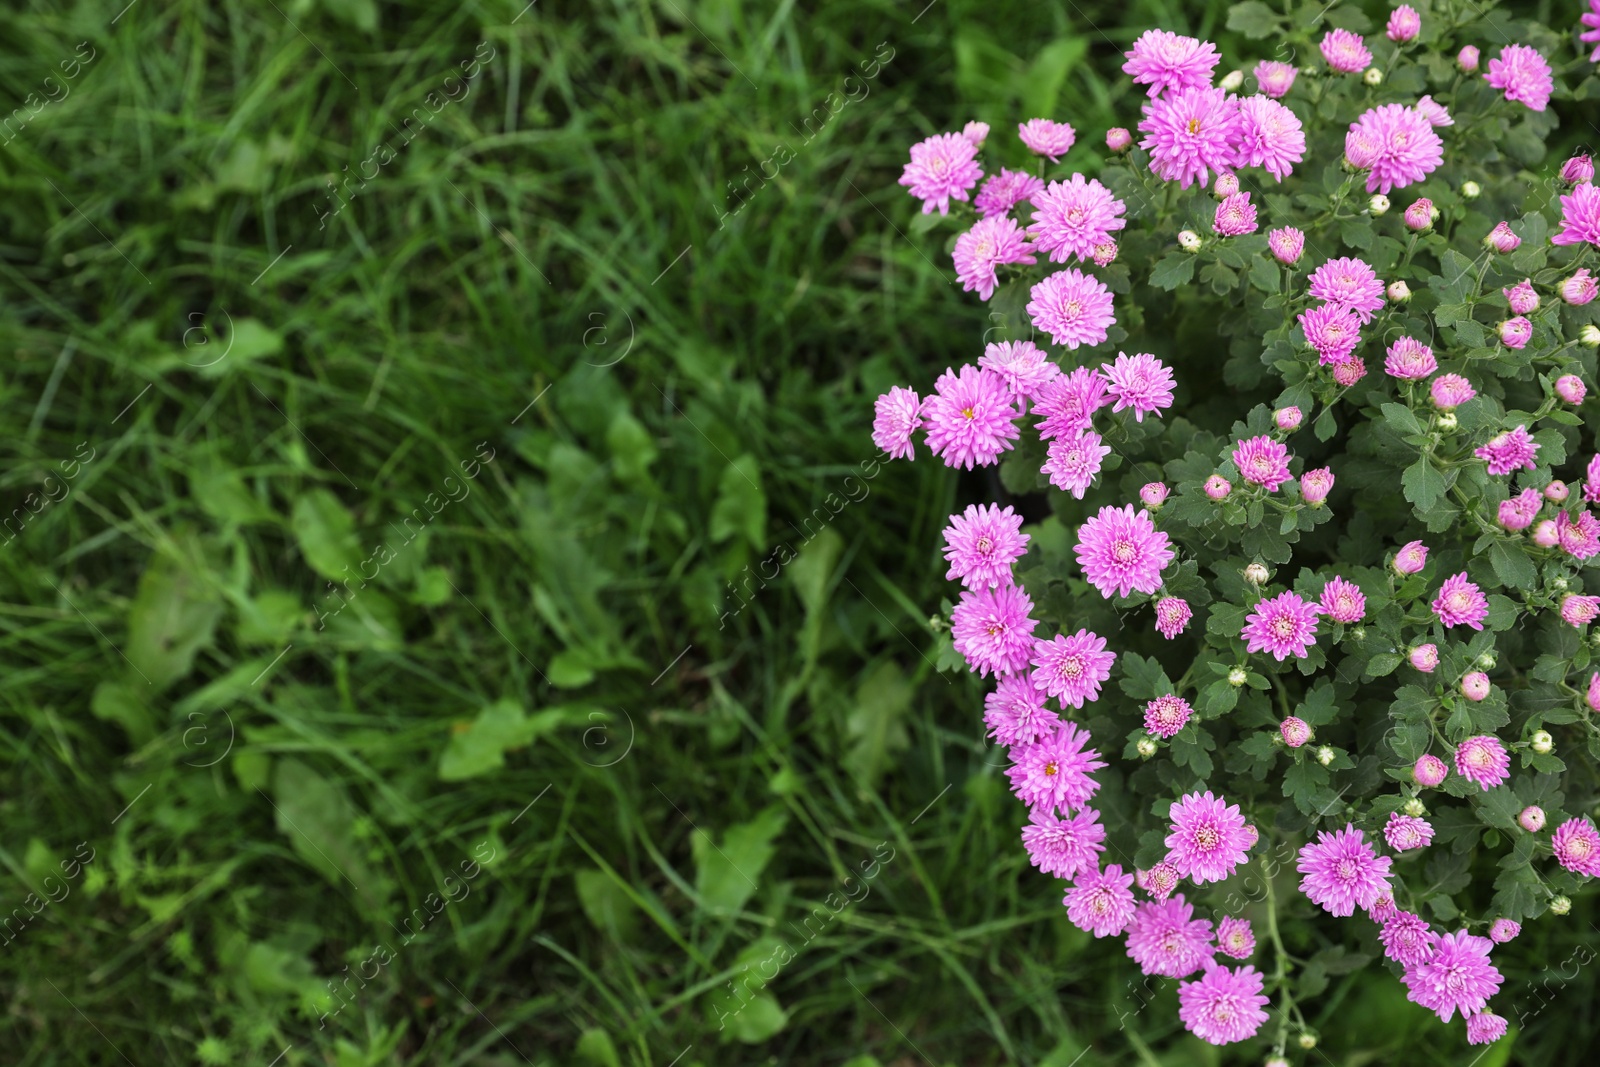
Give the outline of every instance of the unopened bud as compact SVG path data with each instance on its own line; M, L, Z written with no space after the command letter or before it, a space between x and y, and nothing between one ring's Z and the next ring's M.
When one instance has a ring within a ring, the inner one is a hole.
M1374 194L1369 199L1369 211L1372 216L1381 216L1388 212L1391 205L1388 196L1381 194Z
M1540 754L1549 754L1553 749L1553 737L1548 731L1538 730L1530 737L1530 745L1534 752Z
M1201 239L1198 234L1191 230L1183 230L1178 235L1178 241L1182 249L1191 253L1198 252L1201 246Z
M1270 577L1266 567L1259 563L1251 563L1243 570L1244 577L1247 582L1259 586L1266 583Z
M1397 303L1404 303L1410 300L1411 290L1404 280L1396 280L1388 285L1387 294L1390 301Z
M1580 329L1580 341L1584 344L1592 347L1600 346L1600 328L1592 323L1587 323Z
M1443 412L1436 417L1435 424L1438 429L1443 432L1451 432L1457 429L1458 425L1458 417L1452 412Z
M1469 180L1464 182L1461 187L1461 193L1464 198L1470 200L1477 199L1481 194L1481 188L1478 183Z
M1234 92L1242 86L1245 76L1242 70L1235 69L1223 77L1219 83L1220 88L1228 92Z
M1241 666L1236 666L1230 670L1227 679L1230 685L1237 688L1246 684L1248 676L1247 671Z
M1550 901L1549 909L1552 914L1558 916L1563 916L1569 913L1572 907L1572 901L1567 897L1563 895L1557 895Z
M1306 1031L1299 1035L1297 1040L1299 1045L1302 1049L1309 1050L1313 1049L1317 1046L1318 1040L1313 1033Z
M1405 814L1412 817L1422 817L1427 814L1427 810L1420 798L1412 797L1405 802L1402 809Z
M1136 743L1136 749L1139 756L1147 759L1154 756L1158 752L1158 747L1155 741L1148 737L1142 737Z
M1328 766L1335 760L1336 756L1334 749L1328 746L1321 746L1316 751L1316 758L1319 764L1323 766Z
M1366 70L1363 75L1364 82L1369 86L1378 86L1384 81L1383 73L1378 67L1371 67Z

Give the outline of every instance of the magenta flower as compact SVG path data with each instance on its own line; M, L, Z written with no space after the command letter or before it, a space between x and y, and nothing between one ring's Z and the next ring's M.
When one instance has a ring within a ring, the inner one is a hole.
M1290 91L1298 73L1297 68L1291 64L1274 61L1263 60L1258 63L1253 72L1261 93L1275 99L1280 99Z
M1192 87L1179 89L1146 105L1144 116L1138 128L1147 135L1139 144L1151 154L1151 170L1165 181L1177 180L1185 190L1194 182L1209 183L1211 172L1224 173L1234 169L1241 120L1236 99L1219 88Z
M1589 28L1580 33L1579 40L1585 43L1595 43L1596 47L1588 61L1600 63L1600 0L1589 0L1590 11L1583 13L1580 17L1581 25Z
M1463 571L1444 580L1430 608L1446 627L1465 625L1475 630L1481 630L1483 621L1488 615L1487 601L1480 588L1468 578L1467 573Z
M1385 363L1386 372L1397 379L1411 381L1424 379L1438 368L1430 347L1409 336L1402 336L1389 346Z
M1454 761L1457 772L1486 791L1502 783L1509 777L1510 757L1501 742L1491 735L1476 735L1461 742L1457 747Z
M1431 96L1425 95L1418 100L1414 106L1417 111L1424 115L1433 126L1437 127L1454 126L1454 120L1450 115L1447 108L1433 100Z
M1422 818L1404 815L1398 812L1391 812L1389 819L1384 828L1384 835L1389 846L1397 852L1419 849L1431 843L1433 832L1432 825Z
M1299 852L1296 869L1303 875L1299 888L1314 902L1336 916L1349 917L1357 906L1367 908L1381 895L1390 890L1389 882L1391 859L1378 855L1359 830L1349 823L1344 829L1333 833L1321 831L1314 843L1308 843Z
M1498 334L1501 341L1507 347L1514 350L1518 350L1526 346L1532 335L1532 324L1530 320L1520 315L1501 322L1498 327Z
M1529 833L1535 833L1541 830L1545 824L1545 814L1542 808L1535 805L1526 806L1519 814L1518 821L1520 826Z
M1269 248L1274 257L1284 264L1292 266L1298 261L1303 251L1304 243L1304 233L1293 226L1270 230L1268 236Z
M1437 668L1439 661L1439 653L1436 645L1432 643L1425 643L1411 648L1409 655L1409 661L1416 670L1425 673L1431 673Z
M1515 938L1521 931L1521 924L1508 918L1499 918L1492 923L1489 934L1490 940L1497 944L1507 943Z
M1350 357L1360 342L1360 317L1354 312L1328 303L1299 312L1298 321L1309 344L1318 352L1320 365L1336 364Z
M1022 841L1033 865L1045 874L1071 881L1081 871L1094 871L1099 865L1099 854L1103 852L1106 830L1098 821L1099 815L1092 809L1085 808L1075 815L1062 819L1048 812L1035 809L1030 814L1030 824L1022 828Z
M1098 368L1078 367L1042 386L1036 398L1035 413L1043 417L1038 426L1041 439L1048 440L1056 436L1077 434L1090 428L1093 414L1108 401L1106 391L1107 382Z
M1220 475L1214 474L1205 481L1203 488L1206 496L1213 501L1219 501L1226 498L1231 492L1232 485Z
M1414 232L1423 232L1428 230L1432 227L1433 219L1433 203L1427 198L1419 198L1406 209L1403 215L1403 220L1406 227Z
M1507 100L1522 103L1533 111L1545 111L1554 86L1552 69L1542 55L1533 48L1518 44L1504 46L1499 56L1490 60L1485 78L1489 85L1502 90Z
M1169 640L1173 639L1186 628L1192 616L1192 611L1184 599L1170 596L1159 599L1155 604L1156 628L1163 637Z
M1419 13L1409 5L1401 4L1391 14L1386 29L1386 33L1389 39L1397 43L1404 43L1414 40L1420 32L1421 20Z
M1600 553L1600 522L1585 508L1579 512L1575 521L1566 511L1559 513L1554 524L1555 540L1566 553L1579 560L1587 560Z
M1384 922L1379 935L1388 958L1407 966L1422 962L1431 955L1438 938L1427 922L1414 913L1400 911Z
M1507 1020L1490 1011L1484 1010L1471 1015L1467 1019L1467 1033L1468 1043L1472 1045L1490 1044L1505 1035L1507 1028Z
M1061 723L1059 716L1048 708L1046 695L1036 687L1028 673L1016 673L1001 677L996 690L986 695L984 721L990 736L999 744L1008 746L1032 743L1053 732Z
M1096 750L1084 747L1090 739L1088 733L1068 721L1036 743L1016 747L1011 750L1013 764L1007 771L1013 793L1034 810L1068 812L1085 806L1100 785L1089 773L1105 767Z
M1600 596L1588 596L1570 593L1563 596L1559 608L1559 613L1564 622L1578 629L1594 621L1600 614Z
M1047 158L1054 164L1071 148L1075 140L1075 132L1072 126L1044 118L1035 118L1018 125L1019 137L1027 148L1036 154Z
M1147 508L1154 510L1160 508L1167 498L1169 491L1166 485L1160 482L1151 482L1140 488L1140 498Z
M1006 214L1018 205L1030 201L1033 196L1045 188L1044 181L1025 172L1002 169L984 180L973 202L978 212L985 218Z
M1245 918L1224 917L1217 922L1217 944L1220 951L1234 959L1246 959L1253 953L1256 944L1251 925Z
M1106 340L1109 328L1115 321L1111 291L1096 278L1084 274L1074 267L1049 275L1031 288L1031 299L1026 308L1035 327L1051 335L1052 342L1074 350L1081 345L1097 345Z
M1171 896L1180 879L1177 869L1173 864L1164 860L1155 864L1148 871L1136 871L1136 884L1155 900L1164 902Z
M1477 394L1470 382L1460 375L1452 373L1439 375L1430 385L1431 401L1439 410L1449 412L1473 399Z
M1180 893L1167 902L1139 904L1127 929L1127 953L1140 967L1145 974L1181 978L1193 973L1214 957L1211 922L1193 919L1193 908Z
M912 433L922 426L922 402L913 390L896 386L876 399L872 438L875 445L887 453L891 459L913 459Z
M1586 395L1587 390L1582 378L1576 375L1569 374L1558 377L1554 384L1554 391L1564 402L1576 405L1582 403Z
M1008 506L1002 509L994 505L969 505L962 514L951 516L950 523L943 532L946 547L943 557L951 564L945 579L960 580L966 588L975 589L1012 583L1012 564L1026 553L1030 535L1019 533L1024 518Z
M1240 441L1232 454L1232 459L1245 481L1263 486L1270 492L1275 492L1283 482L1291 478L1288 465L1289 453L1285 444L1266 435Z
M1399 914L1399 910L1394 900L1392 893L1386 893L1379 896L1373 903L1365 909L1369 917L1381 926Z
M1334 484L1335 480L1330 468L1324 467L1306 471L1300 480L1301 493L1304 500L1315 507L1325 502Z
M1183 699L1172 694L1167 694L1150 701L1146 706L1144 716L1145 730L1154 736L1165 739L1176 735L1188 721L1192 713L1192 709L1189 703Z
M1586 153L1578 153L1565 161L1560 171L1560 179L1569 184L1575 184L1592 181L1595 175L1595 169L1592 157Z
M1321 51L1330 68L1341 73L1354 73L1362 71L1371 64L1372 57L1361 36L1345 29L1332 29L1326 33L1320 44Z
M1035 249L1048 255L1051 262L1064 263L1072 256L1082 260L1092 258L1096 247L1112 240L1112 234L1125 228L1125 205L1097 180L1085 180L1082 174L1075 174L1066 182L1054 181L1033 196L1034 216L1028 232L1034 239Z
M898 183L907 187L913 195L923 200L922 212L929 215L936 207L942 216L948 214L950 200L967 201L969 191L977 182L982 173L980 165L976 162L977 146L960 134L944 133L932 136L910 148L910 158Z
M1427 116L1417 109L1391 102L1365 111L1351 127L1346 139L1346 157L1368 172L1366 188L1369 193L1385 193L1419 182L1440 166L1443 160L1443 143Z
M1384 307L1384 283L1370 266L1360 259L1343 257L1323 263L1309 276L1309 295L1337 308L1355 312L1362 323L1371 322L1372 313Z
M1562 230L1551 237L1551 243L1559 245L1572 245L1586 242L1600 248L1600 188L1591 183L1584 183L1575 187L1572 192L1561 197L1562 211Z
M1512 286L1501 289L1512 312L1516 315L1526 315L1536 310L1540 302L1539 297L1530 280L1526 278Z
M1212 1045L1225 1045L1252 1038L1269 1017L1263 1009L1270 999L1261 993L1264 978L1254 967L1248 966L1236 970L1218 965L1207 966L1201 979L1182 983L1179 988L1179 1018L1191 1033Z
M1049 360L1045 352L1029 341L1008 342L988 343L978 363L980 368L987 368L1002 377L1012 398L1018 401L1037 400L1043 391L1045 384L1060 377L1061 371L1057 364Z
M1344 388L1350 388L1366 375L1366 365L1359 357L1347 356L1337 359L1332 362L1330 374L1335 383Z
M1034 247L1028 243L1025 233L1015 220L1005 215L981 219L968 231L957 237L953 252L953 260L963 291L976 291L982 300L990 299L997 284L997 268L1003 265L1036 263L1036 258L1031 253Z
M1290 405L1279 409L1274 414L1274 423L1280 430L1291 433L1299 427L1303 420L1303 413L1298 405Z
M1211 85L1214 68L1221 59L1214 44L1162 30L1150 29L1136 39L1131 50L1127 52L1123 72L1129 74L1136 85L1148 85L1147 95L1153 99L1169 89L1205 88Z
M1213 227L1216 235L1226 237L1239 236L1255 232L1257 228L1256 209L1250 202L1250 193L1236 193L1224 198L1217 208L1214 217Z
M1001 453L1014 447L1012 443L1021 434L1014 422L1020 413L1012 401L1005 380L994 371L969 365L962 366L959 375L948 368L935 382L936 394L924 400L922 412L927 427L926 442L931 453L942 458L947 466L969 468L996 463Z
M1480 671L1473 671L1463 676L1460 685L1461 694L1472 702L1480 702L1488 697L1492 689L1492 684L1487 674Z
M1520 246L1521 240L1510 227L1507 221L1502 220L1484 237L1484 245L1500 254L1508 254Z
M1114 362L1102 365L1101 371L1107 382L1106 393L1113 401L1113 413L1131 408L1137 421L1141 422L1145 414L1159 414L1160 410L1172 406L1175 380L1171 369L1150 353L1139 353L1129 356L1120 352Z
M1301 122L1291 109L1270 97L1258 95L1245 98L1237 104L1240 118L1236 166L1262 167L1281 182L1304 157L1306 141Z
M1108 130L1106 137L1107 149L1117 154L1124 151L1132 145L1132 135L1126 128L1116 127Z
M1321 612L1334 622L1349 624L1361 621L1366 612L1366 600L1358 585L1341 577L1333 577L1325 584L1319 602Z
M1312 728L1304 720L1294 716L1290 716L1281 721L1279 728L1280 734L1287 746L1291 748L1300 748L1309 741L1313 735Z
M1462 930L1438 938L1430 956L1406 969L1402 979L1409 988L1408 999L1434 1011L1442 1021L1448 1022L1458 1010L1464 1017L1481 1010L1499 989L1503 980L1501 974L1487 959L1494 944L1487 939Z
M1063 900L1069 920L1077 927L1091 933L1097 938L1121 934L1135 914L1135 899L1131 889L1134 878L1133 874L1124 874L1120 865L1109 865L1102 872L1091 869L1079 874Z
M1157 530L1148 512L1136 510L1131 504L1120 508L1106 506L1082 525L1074 552L1089 582L1106 598L1116 595L1126 597L1132 591L1151 595L1160 587L1162 570L1175 559L1168 534Z
M1049 641L1035 640L1032 679L1038 689L1076 708L1081 708L1084 703L1098 698L1101 684L1108 679L1117 654L1106 650L1106 640L1087 630L1081 629L1070 638L1059 634Z
M1600 279L1596 279L1586 267L1577 271L1571 276L1560 283L1559 290L1564 303L1574 306L1586 305L1600 295Z
M1280 662L1291 655L1303 659L1316 639L1316 621L1321 608L1289 590L1273 597L1260 601L1248 616L1241 635L1246 640L1249 653L1268 651Z
M1420 540L1414 540L1403 546L1397 553L1393 562L1393 566L1397 573L1404 575L1413 574L1421 571L1426 563L1428 552L1427 546Z
M1509 531L1522 531L1533 523L1542 506L1542 500L1537 490L1529 488L1517 495L1500 503L1498 509L1498 519L1501 525Z
M963 655L971 668L982 676L992 673L1003 675L1027 670L1034 646L1033 634L1038 624L1030 615L1033 603L1022 586L1006 584L992 589L969 590L963 593L952 614L952 636L954 649Z
M1425 754L1419 758L1413 768L1412 775L1414 781L1426 788L1436 787L1444 781L1448 774L1448 767L1439 757L1429 754Z
M1251 845L1243 833L1247 824L1236 804L1230 804L1208 790L1203 794L1193 791L1172 804L1169 814L1171 829L1164 842L1169 850L1168 860L1176 867L1180 875L1200 884L1225 880L1239 864L1247 862L1246 852Z
M1600 876L1600 834L1587 818L1570 818L1559 826L1552 835L1551 846L1557 861L1565 869L1587 877Z
M1525 425L1520 425L1515 428L1501 433L1473 452L1475 456L1486 461L1488 474L1496 476L1509 474L1521 469L1535 470L1537 454L1541 446L1532 439Z
M1049 443L1047 460L1041 469L1054 487L1070 492L1077 499L1082 499L1100 471L1104 457L1110 454L1111 448L1102 444L1102 438L1091 429L1082 432L1060 437Z

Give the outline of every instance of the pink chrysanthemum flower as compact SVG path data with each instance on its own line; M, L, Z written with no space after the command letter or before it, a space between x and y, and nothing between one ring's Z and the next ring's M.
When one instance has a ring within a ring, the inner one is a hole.
M1533 330L1531 321L1524 316L1515 316L1500 323L1498 327L1498 334L1501 341L1508 349L1519 350L1526 346L1532 335Z
M1097 938L1122 934L1134 916L1136 904L1131 888L1134 878L1132 874L1124 874L1120 865L1109 865L1102 871L1088 871L1080 874L1063 898L1069 920L1080 929L1091 933Z
M1414 540L1401 547L1397 552L1393 562L1393 566L1397 573L1404 575L1413 574L1421 571L1426 564L1428 553L1428 547L1420 540Z
M1298 72L1297 68L1292 64L1274 61L1263 60L1258 63L1254 71L1260 93L1277 100L1288 94L1294 83Z
M1050 335L1053 343L1075 349L1082 345L1098 345L1106 340L1109 328L1115 321L1111 291L1097 279L1072 268L1050 274L1031 288L1031 299L1026 308L1034 326Z
M1374 312L1384 307L1384 283L1370 266L1360 259L1343 257L1323 263L1309 276L1309 293L1313 298L1321 300L1334 307L1355 312L1362 323L1370 322Z
M1203 490L1206 496L1213 501L1219 501L1225 499L1231 492L1232 487L1230 482L1218 474L1213 474L1204 482Z
M1526 315L1536 310L1540 302L1539 297L1530 280L1526 278L1510 287L1503 288L1502 292L1512 312L1517 315Z
M1386 27L1386 35L1395 43L1404 43L1414 40L1420 32L1421 20L1419 13L1409 5L1402 4L1393 10Z
M1586 242L1600 248L1600 188L1591 183L1582 183L1560 198L1562 207L1562 230L1551 237L1551 243L1558 245L1572 245Z
M1262 167L1281 182L1304 157L1306 142L1301 122L1292 110L1270 97L1257 95L1245 98L1238 103L1240 119L1236 166Z
M1176 597L1163 597L1155 604L1156 628L1163 637L1169 640L1173 639L1186 628L1192 616L1192 611L1184 599Z
M1286 745L1291 748L1300 748L1309 741L1313 735L1312 728L1304 720L1294 716L1288 716L1279 725L1280 734Z
M1006 214L1019 204L1029 202L1031 198L1045 188L1045 181L1023 171L1014 171L1003 168L983 181L974 200L974 207L985 218Z
M1554 391L1564 402L1576 405L1582 403L1587 393L1587 387L1580 376L1569 374L1558 377L1554 383Z
M1489 933L1490 940L1497 944L1507 943L1519 935L1521 930L1521 924L1508 918L1499 918L1492 923Z
M1478 394L1469 381L1460 375L1448 372L1435 378L1430 385L1431 401L1438 410L1449 412L1471 400Z
M929 215L936 207L941 215L948 215L949 200L967 201L969 191L982 175L981 166L976 162L977 146L960 134L944 133L932 136L910 148L910 158L898 183L907 187L913 195L923 200L922 212Z
M1148 509L1154 510L1160 508L1167 498L1169 491L1166 485L1160 482L1151 482L1140 488L1140 498Z
M1284 227L1269 231L1268 236L1269 249L1274 257L1286 265L1294 265L1299 259L1303 251L1305 234L1296 227Z
M1038 155L1044 156L1054 163L1071 148L1075 140L1075 131L1071 125L1044 118L1035 118L1018 125L1019 137L1028 149Z
M1283 443L1267 435L1263 435L1238 442L1231 458L1245 481L1263 486L1270 492L1275 492L1281 484L1291 478L1288 463L1290 456L1288 449Z
M1161 586L1161 571L1175 559L1168 535L1156 529L1148 512L1126 505L1121 508L1106 506L1081 526L1074 552L1090 584L1108 599L1114 594L1125 597L1132 591L1151 595Z
M1148 871L1136 871L1136 884L1156 901L1164 902L1171 896L1181 878L1176 867L1164 859L1152 866Z
M1046 384L1062 375L1060 367L1049 359L1044 351L1030 341L988 343L979 361L980 368L986 368L1000 375L1014 399L1021 401L1037 400Z
M1322 613L1335 622L1348 624L1361 621L1366 612L1366 600L1358 585L1342 577L1333 577L1325 584L1319 602Z
M1542 506L1542 498L1536 489L1528 488L1516 496L1501 502L1498 508L1498 521L1507 531L1521 531L1532 525Z
M1384 922L1379 935L1388 958L1407 966L1419 963L1431 955L1438 938L1425 920L1413 913L1401 911Z
M1521 239L1511 228L1507 221L1502 220L1484 237L1484 245L1500 254L1508 254L1520 247Z
M1439 757L1429 754L1424 754L1416 762L1413 768L1412 777L1419 784L1428 788L1436 787L1444 781L1448 774L1448 767Z
M1331 365L1330 374L1334 382L1343 388L1350 388L1366 375L1366 366L1364 361L1357 357L1351 356L1346 356L1333 361Z
M1409 336L1402 336L1389 346L1385 363L1385 372L1398 379L1410 381L1421 380L1437 370L1437 362L1429 347Z
M1362 71L1371 64L1372 57L1360 35L1344 29L1332 29L1327 32L1320 43L1320 49L1330 68L1341 73L1356 73Z
M1559 513L1553 527L1557 542L1566 553L1579 560L1587 560L1600 553L1600 522L1585 508L1577 513L1576 520L1566 512Z
M1192 708L1188 702L1182 698L1170 693L1151 700L1145 707L1144 718L1145 730L1153 736L1165 739L1176 735L1188 722L1192 713Z
M1099 368L1077 367L1070 372L1051 381L1041 388L1036 398L1035 413L1042 417L1037 429L1042 440L1064 435L1074 435L1091 428L1094 413L1108 402L1106 381Z
M1016 673L1001 678L996 690L986 695L984 721L990 736L999 744L1007 746L1033 743L1055 730L1061 723L1060 717L1048 707L1046 694L1039 690L1028 673Z
M1432 825L1422 818L1404 815L1398 812L1392 812L1383 832L1386 840L1391 848L1398 852L1419 849L1431 843L1433 832Z
M1600 614L1600 596L1588 596L1570 593L1563 596L1559 608L1559 613L1564 622L1578 629L1594 621Z
M1486 461L1488 474L1497 476L1509 474L1520 469L1535 469L1537 454L1541 446L1532 439L1525 426L1520 425L1512 430L1501 433L1473 452L1475 456Z
M1234 169L1241 120L1236 99L1219 88L1198 87L1180 89L1147 105L1138 129L1147 135L1139 144L1151 154L1151 170L1164 180L1178 181L1185 190L1196 181L1204 185L1208 183L1212 172L1225 173Z
M1369 917L1381 926L1400 913L1391 893L1386 893L1381 895L1370 905L1365 909Z
M1027 670L1034 646L1033 634L1039 622L1029 617L1033 606L1031 599L1021 586L1006 584L992 589L969 590L963 593L952 614L952 639L955 650L963 655L971 668L982 676L992 673L1003 675Z
M1320 365L1337 364L1349 358L1360 343L1360 317L1354 312L1328 303L1301 312L1297 318L1309 344L1318 352Z
M1208 1043L1221 1046L1252 1038L1269 1017L1263 1009L1270 999L1261 993L1264 978L1254 967L1248 966L1235 970L1221 965L1210 965L1199 980L1181 983L1179 987L1179 1018L1190 1032Z
M1467 1036L1469 1045L1477 1045L1493 1043L1507 1032L1507 1020L1490 1011L1484 1010L1471 1015L1467 1019Z
M1300 479L1300 488L1303 499L1314 506L1320 505L1325 502L1334 484L1335 480L1330 468L1324 467L1306 471Z
M1416 110L1424 116L1434 127L1446 127L1454 125L1454 121L1446 107L1434 101L1430 95L1425 95L1418 100L1414 106Z
M1032 864L1043 873L1071 881L1079 872L1097 869L1107 830L1099 822L1099 812L1086 808L1071 817L1060 818L1046 811L1034 810L1030 813L1030 824L1022 828L1022 841Z
M1106 639L1081 628L1075 635L1068 637L1059 634L1049 641L1037 640L1034 647L1032 680L1040 690L1076 708L1081 708L1085 702L1097 699L1103 682L1109 679L1117 653L1106 651Z
M1600 63L1600 0L1589 0L1590 11L1583 13L1580 17L1581 25L1589 28L1580 33L1579 40L1585 43L1596 43L1595 51L1589 57L1590 62Z
M1123 217L1126 205L1097 180L1086 180L1082 174L1074 174L1067 182L1055 181L1033 196L1033 223L1027 228L1037 250L1048 255L1051 262L1065 263L1071 256L1083 260L1092 258L1096 247L1112 240L1112 234L1127 226Z
M1246 959L1253 953L1256 944L1251 924L1245 918L1223 917L1217 924L1217 944L1220 951L1234 959Z
M1320 609L1316 604L1305 600L1292 591L1287 591L1260 601L1247 617L1241 636L1247 641L1247 651L1254 653L1267 651L1279 662L1291 655L1301 659L1307 656L1316 636L1316 624Z
M1414 668L1423 673L1431 673L1437 668L1439 661L1438 647L1432 643L1424 643L1411 648L1409 655L1409 661Z
M1051 484L1081 500L1100 471L1104 457L1110 454L1111 448L1102 444L1102 438L1091 429L1082 432L1056 438L1049 443L1047 460L1041 469L1048 477Z
M1084 807L1100 786L1090 773L1105 766L1095 749L1084 747L1090 739L1088 733L1068 721L1036 743L1012 748L1013 764L1007 771L1013 793L1031 808L1047 812L1058 811L1066 812Z
M1113 413L1131 408L1137 421L1141 422L1145 414L1159 414L1160 410L1172 406L1175 380L1171 369L1150 353L1137 353L1131 356L1120 352L1113 362L1102 365L1101 371L1107 382L1106 393L1113 401Z
M981 219L968 231L957 237L953 252L953 262L964 291L975 291L983 301L991 298L997 284L997 267L1011 264L1032 264L1036 262L1025 232L1015 220L1005 215Z
M1370 109L1352 124L1346 140L1346 155L1368 172L1366 188L1369 193L1385 193L1419 182L1441 165L1443 158L1443 143L1426 115L1416 109L1392 102Z
M1456 771L1485 791L1499 785L1509 777L1510 757L1503 745L1498 739L1490 735L1476 735L1461 742L1457 747L1454 760Z
M1193 919L1193 908L1180 893L1163 903L1145 903L1138 905L1127 929L1127 953L1140 967L1145 974L1181 978L1193 973L1214 957L1212 922Z
M1014 447L1012 441L1021 435L1015 422L1020 413L1013 402L1004 378L994 371L969 365L962 366L959 374L949 369L936 380L936 394L924 400L923 417L927 425L926 442L931 453L942 458L947 466L969 468L995 463L1001 453Z
M1408 999L1434 1011L1442 1021L1449 1022L1458 1010L1464 1017L1481 1010L1499 989L1503 980L1501 974L1488 960L1493 944L1486 938L1462 930L1438 938L1430 957L1406 969L1402 979L1408 987Z
M1366 908L1389 889L1391 859L1378 855L1359 830L1348 823L1344 829L1331 833L1322 830L1314 843L1308 843L1299 852L1296 869L1303 875L1299 888L1315 903L1336 916L1349 917L1357 906Z
M1589 877L1600 876L1600 832L1585 818L1573 818L1564 822L1553 832L1551 844L1554 855L1560 865L1567 870Z
M922 402L913 390L896 386L876 399L872 438L875 445L887 453L891 459L914 458L912 433L922 427Z
M1212 43L1158 29L1144 31L1134 43L1122 68L1135 84L1148 86L1147 95L1152 98L1160 96L1165 90L1210 87L1214 70L1221 57Z
M994 505L969 505L960 515L952 515L943 535L946 546L943 557L951 564L945 579L961 581L968 589L986 588L995 585L1012 583L1012 564L1026 553L1030 535L1019 532L1024 518L1008 506L1002 509Z
M1600 293L1600 280L1593 276L1587 268L1582 268L1559 284L1559 292L1564 302L1573 306L1581 306L1592 302Z
M1475 630L1481 630L1483 621L1488 615L1487 601L1479 586L1469 580L1464 570L1445 579L1431 607L1435 614L1446 627L1465 625Z
M1552 70L1549 64L1537 50L1520 44L1511 44L1504 47L1499 56L1490 60L1485 78L1489 85L1502 90L1507 100L1522 103L1533 111L1545 111L1554 87Z
M1213 227L1216 235L1226 237L1240 236L1253 233L1258 227L1255 207L1250 202L1250 193L1236 193L1224 198L1219 204L1214 215Z
M1250 846L1243 833L1247 824L1236 804L1230 804L1208 790L1203 794L1193 791L1172 804L1169 814L1171 829L1164 842L1169 850L1168 861L1174 864L1180 875L1200 884L1225 880L1239 864L1247 862L1246 852Z

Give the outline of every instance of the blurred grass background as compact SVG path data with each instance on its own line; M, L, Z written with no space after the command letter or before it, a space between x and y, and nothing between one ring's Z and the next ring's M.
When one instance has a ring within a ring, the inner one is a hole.
M1224 33L1225 3L904 0L382 3L360 0L62 2L1 11L0 328L4 333L0 562L0 879L6 1064L402 1064L1210 1064L1245 1061L1183 1034L1171 982L1143 984L1116 944L1094 944L1065 921L1054 881L1028 869L997 757L981 741L979 684L936 671L943 517L998 487L924 463L879 466L867 432L873 395L973 357L985 320L895 181L909 142L978 117L1005 131L1035 113L1072 121L1088 166L1109 126L1137 123L1119 52L1151 25L1222 39L1232 66L1264 55ZM1460 1037L1410 1006L1375 966L1334 977L1312 1004L1324 1043L1296 1063L1463 1063ZM1586 1048L1590 968L1548 977L1574 943L1542 923L1509 948L1522 969L1524 1026L1479 1062L1560 1062ZM1577 5L1544 3L1552 22L1576 20Z

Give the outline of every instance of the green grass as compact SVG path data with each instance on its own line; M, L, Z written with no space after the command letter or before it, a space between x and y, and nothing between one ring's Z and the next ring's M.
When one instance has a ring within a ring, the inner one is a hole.
M1171 989L1146 994L1125 957L1075 931L1016 843L1017 814L978 727L976 681L936 672L937 531L956 504L999 488L925 463L876 466L867 428L872 395L968 358L985 322L894 180L909 141L965 121L1050 112L1079 126L1086 164L1105 128L1135 114L1116 53L1151 24L1220 33L1226 5L914 3L594 2L171 4L110 2L11 9L0 73L8 107L56 94L0 152L0 319L5 352L0 615L0 907L66 888L0 950L5 1063L497 1064L838 1063L1234 1063L1181 1034ZM1318 1002L1328 1063L1451 1062L1456 1038L1397 1000L1391 979L1374 968L1336 977ZM1548 1064L1580 1052L1591 971L1581 967L1519 1040ZM378 174L332 215L326 185L371 161ZM1549 953L1547 928L1519 941L1524 974ZM485 43L494 50L470 87L446 81ZM336 615L330 582L377 570ZM752 1000L719 1028L732 981Z

